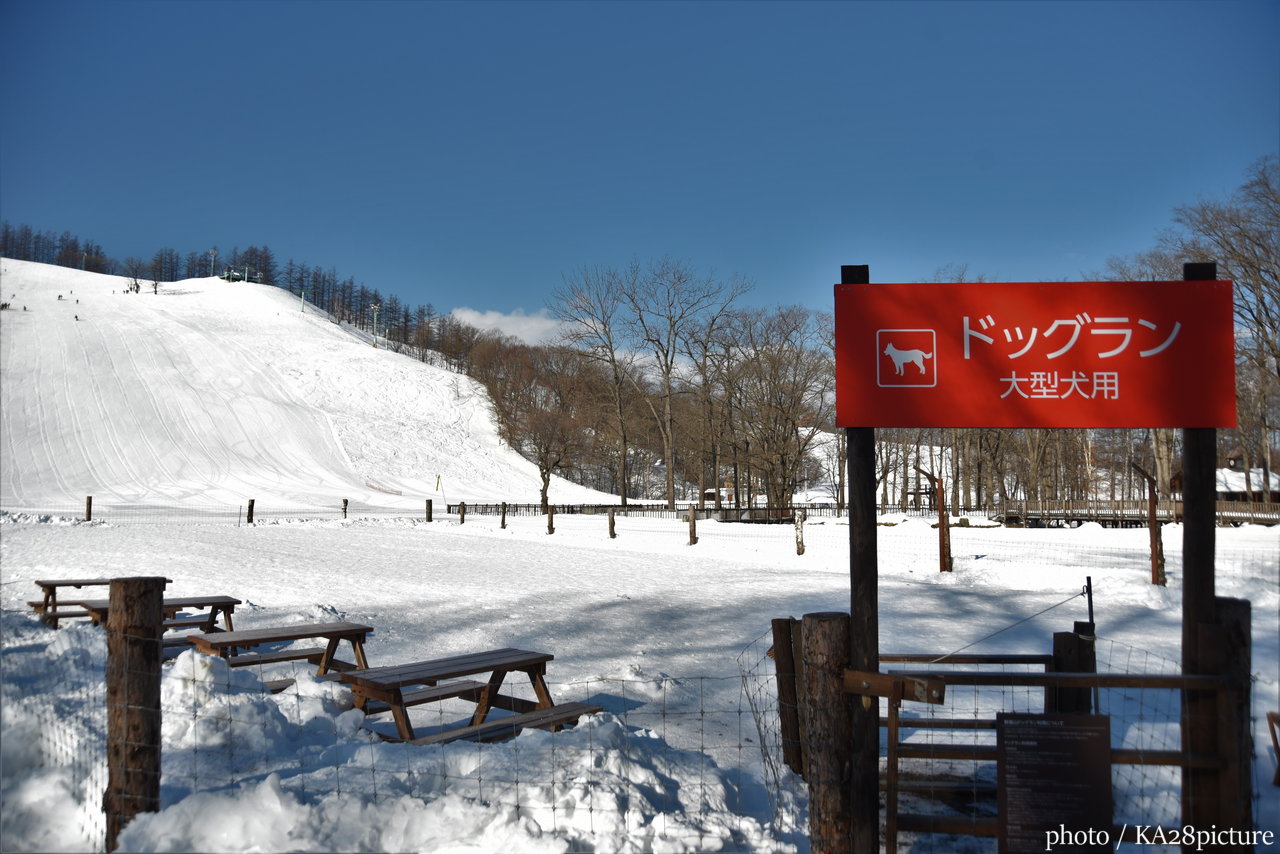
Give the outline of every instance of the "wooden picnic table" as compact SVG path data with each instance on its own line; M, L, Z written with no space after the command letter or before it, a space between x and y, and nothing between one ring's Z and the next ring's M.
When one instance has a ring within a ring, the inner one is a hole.
M163 628L168 629L198 627L207 632L220 631L217 626L217 618L221 614L226 631L232 631L232 613L241 600L228 596L218 595L214 596L164 597L162 601L164 619ZM77 604L86 610L95 625L103 625L107 622L111 603L110 599L66 600L71 604ZM208 611L204 615L180 617L178 613L189 610Z
M307 660L317 664L317 675L322 675L331 670L342 671L368 667L364 649L364 638L375 630L370 626L348 622L307 623L232 631L199 633L188 635L185 639L201 652L222 657L233 667L297 660ZM309 639L326 639L326 647L313 647L257 653L234 653L238 650L271 643L285 643ZM341 641L349 642L355 660L354 664L333 658Z
M68 587L80 589L91 586L105 586L111 584L112 578L88 578L86 579L38 579L33 582L42 589L42 598L28 603L47 625L57 629L60 619L92 616L88 611L82 608L75 610L59 610L58 589ZM74 600L64 599L62 604L79 604ZM172 579L165 578L166 584L172 583Z
M508 735L519 731L519 726L555 726L599 709L581 704L555 705L545 682L546 663L554 658L552 654L509 648L498 649L406 664L345 672L340 675L341 682L351 685L355 698L355 705L370 714L388 710L392 712L400 739L415 742L415 735L407 713L408 706L456 697L474 701L477 707L468 727L420 739L416 743L440 742L465 737L478 737L504 725ZM498 693L506 677L511 672L522 672L527 675L537 698L535 702ZM518 713L515 717L485 723L490 709L495 706ZM485 682L458 678L488 673Z

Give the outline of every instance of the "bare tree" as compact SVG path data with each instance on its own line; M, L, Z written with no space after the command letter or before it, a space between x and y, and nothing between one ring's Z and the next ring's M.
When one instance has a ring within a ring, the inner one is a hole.
M685 433L690 444L697 446L697 467L698 507L705 507L708 473L714 490L713 504L719 510L722 504L721 480L719 473L719 451L729 432L727 399L730 395L728 379L733 358L730 341L734 320L732 312L708 312L701 322L691 324L682 339L681 349L690 366L683 380L694 400L688 415Z
M828 421L832 403L833 375L824 342L824 332L814 313L797 305L769 310L737 311L731 335L736 344L729 384L737 398L742 416L741 427L749 438L755 462L762 476L769 506L790 506L793 496L818 466L809 453L822 428Z
M590 409L592 378L581 355L565 347L532 347L505 337L486 334L475 344L471 355L473 372L487 385L498 416L499 432L509 444L537 466L540 476L540 503L545 512L549 504L549 488L552 475L574 468L590 440L584 409Z
M1219 276L1236 282L1235 305L1237 318L1251 339L1249 346L1265 355L1264 367L1280 380L1280 158L1270 155L1259 160L1247 171L1245 183L1225 202L1203 201L1175 209L1175 222L1186 230L1167 234L1160 239L1162 248L1190 261L1215 261L1218 265Z
M555 316L564 322L563 335L566 342L579 348L586 357L602 364L607 371L613 416L612 426L617 444L617 480L623 506L627 504L630 479L628 468L629 433L626 399L633 374L634 354L625 349L622 330L623 292L638 290L639 266L634 263L620 271L595 267L585 267L565 278L562 286L555 291L550 308Z
M750 285L739 279L723 282L710 275L699 274L683 262L665 258L648 267L620 293L628 312L626 321L629 334L652 360L658 393L654 413L662 443L665 467L667 507L674 510L676 497L675 484L676 455L675 446L675 426L672 402L677 389L682 351L681 346L689 330L712 315L723 313L737 298L750 289Z
M142 259L135 256L130 256L123 261L125 277L129 279L129 288L132 292L136 293L140 292L141 282L147 272L148 266Z

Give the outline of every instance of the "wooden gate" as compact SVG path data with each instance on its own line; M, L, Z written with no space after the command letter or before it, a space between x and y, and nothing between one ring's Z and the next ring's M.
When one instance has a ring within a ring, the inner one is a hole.
M1000 724L994 708L983 714L913 716L903 712L916 702L942 709L956 689L1021 689L1031 698L1023 711L1053 715L1109 714L1111 692L1136 691L1174 692L1178 698L1171 720L1181 719L1178 744L1164 749L1109 747L1108 765L1161 766L1182 768L1179 821L1164 828L1166 835L1193 821L1243 829L1252 827L1252 791L1248 647L1243 664L1224 662L1220 675L1094 673L1093 624L1078 621L1073 632L1054 633L1053 653L1025 655L881 654L880 659L887 669L879 673L825 668L844 693L880 705L885 765L880 785L884 795L885 851L896 854L901 832L997 837L1001 829L995 808L996 784L991 777L924 774L903 768L906 761L926 759L995 766L1000 754L993 740ZM848 794L818 790L842 783L828 774L809 774L812 765L833 748L817 734L832 732L826 717L834 712L829 701L809 697L816 674L805 670L813 649L825 647L824 640L803 630L831 624L831 613L821 623L786 619L773 621L782 744L785 763L810 782L811 803L842 803ZM991 798L989 814L958 817L903 810L902 795L927 793L944 798L949 792ZM1138 841L1133 824L1104 827L1112 843ZM924 729L943 736L921 744L910 737ZM1207 749L1201 729L1214 731ZM1201 715L1188 718L1186 708L1201 708ZM996 672L991 669L1011 667L1022 672Z

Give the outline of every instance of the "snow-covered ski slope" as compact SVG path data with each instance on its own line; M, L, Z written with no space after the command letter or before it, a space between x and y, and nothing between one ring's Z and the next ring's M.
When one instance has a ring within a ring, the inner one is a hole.
M486 390L468 378L383 349L278 288L211 278L161 284L157 295L145 281L141 293L128 292L128 279L0 258L0 300L11 304L0 316L0 506L9 509L72 505L88 496L116 503L242 504L248 497L290 506L331 505L344 498L373 506L421 508L424 500L535 502L538 498L538 470L499 440ZM580 503L615 499L556 478L551 486L552 501Z

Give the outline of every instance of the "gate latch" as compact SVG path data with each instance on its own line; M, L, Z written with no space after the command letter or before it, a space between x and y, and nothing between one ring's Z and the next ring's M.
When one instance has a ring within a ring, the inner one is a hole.
M847 669L844 673L844 692L866 696L885 697L892 699L915 701L942 705L945 701L945 681L936 678L865 672Z

